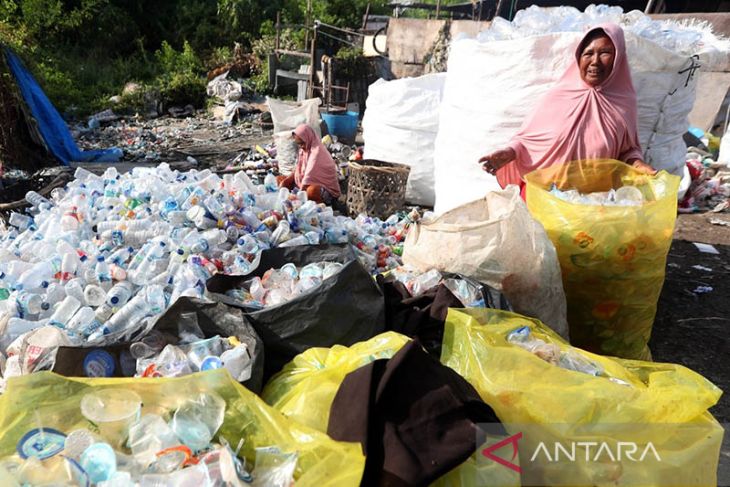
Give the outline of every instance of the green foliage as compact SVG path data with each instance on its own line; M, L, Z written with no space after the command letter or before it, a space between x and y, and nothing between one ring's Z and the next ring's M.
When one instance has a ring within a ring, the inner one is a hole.
M337 69L337 74L344 79L355 79L367 77L370 72L373 68L371 61L364 56L361 48L349 47L344 47L339 50L335 57Z
M205 97L205 71L231 61L234 42L239 42L262 60L262 70L251 79L251 85L261 92L268 90L266 55L274 49L276 12L281 12L282 23L301 24L305 23L307 0L99 0L0 0L0 42L18 52L60 110L81 115L109 107L108 97L120 94L126 82L134 80L144 86L143 92L124 97L117 109L141 109L155 94L167 105L193 103L201 107ZM312 0L311 18L342 27L359 28L369 0ZM294 50L309 48L304 45L305 29L297 27L282 30L280 48ZM387 0L372 0L371 13L388 13ZM291 59L293 66L302 60Z
M215 47L207 58L204 64L206 69L210 70L215 68L232 62L233 58L233 53L232 49L227 46Z

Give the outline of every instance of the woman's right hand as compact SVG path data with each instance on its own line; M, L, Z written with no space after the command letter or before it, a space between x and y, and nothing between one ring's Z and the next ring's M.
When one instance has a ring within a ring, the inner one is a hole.
M516 158L516 154L513 148L505 148L484 156L479 159L479 163L482 164L482 169L487 172L493 175L496 174L496 171Z

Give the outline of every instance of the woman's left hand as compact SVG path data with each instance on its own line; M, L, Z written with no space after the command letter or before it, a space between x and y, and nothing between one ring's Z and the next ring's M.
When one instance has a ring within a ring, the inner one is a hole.
M636 160L631 163L632 167L643 173L650 175L656 175L657 171L649 165L640 160Z

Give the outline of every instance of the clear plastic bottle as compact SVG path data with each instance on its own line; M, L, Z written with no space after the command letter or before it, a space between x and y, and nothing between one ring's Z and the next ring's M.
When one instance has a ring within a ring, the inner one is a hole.
M65 326L82 304L77 299L72 296L67 296L56 309L49 319L49 324L61 328L65 328Z
M61 261L59 258L55 257L49 260L41 262L35 265L30 269L24 272L18 279L18 289L35 289L43 287L47 287L54 275L61 270Z
M130 281L122 281L113 286L107 294L106 297L106 303L110 306L117 308L124 306L129 300L133 294L134 286Z
M112 282L111 272L107 263L104 256L99 255L96 260L97 262L95 268L95 276L100 285L105 291L111 288Z
M89 337L89 341L95 341L109 334L132 328L135 325L150 312L149 306L143 295L139 293L129 301L115 313L97 330L92 333Z
M67 296L72 296L82 303L86 303L85 302L84 290L86 286L84 279L80 278L76 278L69 281L64 285L64 289Z
M21 317L38 314L42 311L43 299L41 295L23 291L19 291L15 297L15 300L18 312Z
M84 290L84 299L87 304L92 307L97 307L103 304L106 300L106 291L101 287L94 284L88 284Z
M8 220L9 224L16 227L21 231L25 230L32 226L34 223L32 218L26 215L21 214L16 212L12 212Z
M66 325L67 329L77 332L86 331L96 318L96 314L92 308L88 306L84 306L79 308L76 312L68 321Z
M36 208L47 207L49 208L54 206L52 202L46 198L34 191L28 191L25 196L26 201L34 207Z

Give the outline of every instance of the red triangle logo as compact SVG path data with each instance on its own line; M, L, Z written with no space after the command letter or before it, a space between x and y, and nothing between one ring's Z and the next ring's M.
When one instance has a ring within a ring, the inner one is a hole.
M520 474L523 472L520 466L513 463L493 454L497 450L509 444L512 444L513 452L511 460L514 461L518 454L518 442L522 437L524 433L520 432L484 449L482 453L485 457L494 461Z

